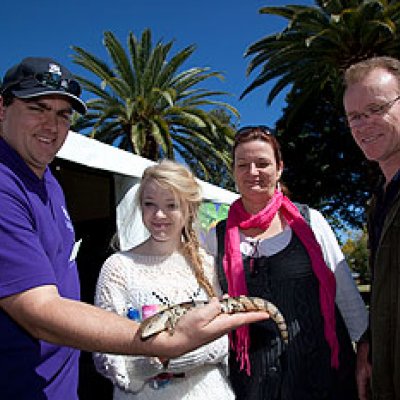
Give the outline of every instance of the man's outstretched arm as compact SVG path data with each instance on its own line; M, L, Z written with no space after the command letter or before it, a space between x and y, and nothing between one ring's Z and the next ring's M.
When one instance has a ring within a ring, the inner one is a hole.
M164 331L145 341L140 338L139 324L128 319L91 305L78 301L61 298L55 286L49 285L31 289L21 293L0 299L0 306L6 313L35 338L45 340L49 342L90 351L119 354L157 356L163 358L174 358L205 344L242 325L262 320L269 317L268 313L262 311L233 314L221 313L220 305L217 299L212 299L208 305L191 310L178 321L173 336Z

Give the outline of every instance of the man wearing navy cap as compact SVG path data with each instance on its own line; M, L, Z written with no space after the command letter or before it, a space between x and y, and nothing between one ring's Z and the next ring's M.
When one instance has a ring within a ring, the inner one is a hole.
M70 127L73 110L85 114L86 104L80 99L81 87L67 69L54 60L47 58L29 57L10 69L5 75L0 91L0 378L0 398L15 400L77 400L79 349L109 353L136 354L162 357L163 360L180 355L220 336L242 324L266 318L267 313L249 313L230 316L220 313L219 303L215 301L200 310L188 313L178 324L174 336L162 333L145 342L141 341L137 332L138 323L79 301L79 283L74 254L74 230L65 205L63 191L47 167L65 141Z

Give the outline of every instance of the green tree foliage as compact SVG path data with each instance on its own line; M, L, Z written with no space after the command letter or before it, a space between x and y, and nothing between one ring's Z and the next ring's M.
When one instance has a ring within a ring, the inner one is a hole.
M293 5L261 8L260 13L284 18L289 22L282 31L265 37L250 45L245 54L251 58L247 72L250 76L258 69L258 74L241 96L246 95L254 89L272 80L273 86L267 97L267 104L271 103L284 89L288 89L287 102L283 117L277 123L277 133L282 146L286 165L285 179L290 189L298 200L317 206L355 226L363 226L363 208L377 174L376 166L366 161L353 142L345 120L342 103L343 85L343 71L354 62L375 55L400 56L400 2L379 0L315 0L315 6Z
M115 145L155 161L161 158L181 158L191 166L196 159L196 168L208 177L208 161L210 154L223 165L230 165L225 149L232 142L233 132L231 128L222 124L206 108L219 107L238 116L237 110L228 104L214 99L227 93L204 89L198 86L211 78L223 78L220 73L205 68L195 67L184 70L183 65L196 49L194 45L189 46L169 57L173 42L162 43L161 41L153 45L150 30L146 29L138 40L132 32L127 37L127 52L112 32L105 32L103 42L111 61L111 65L80 47L73 46L74 53L73 60L97 77L95 82L83 77L78 77L84 88L95 96L87 102L89 113L75 122L74 129L82 131L90 129L90 135L98 140Z
M363 230L355 231L351 232L348 238L342 247L342 250L346 257L346 259L352 271L358 273L360 277L360 282L363 284L371 283L370 282L371 277L368 265L367 233L365 227Z
M197 158L192 158L189 165L194 173L201 179L206 180L220 187L233 191L235 191L235 186L232 173L231 162L232 142L234 133L237 128L236 124L232 120L232 115L222 108L217 108L210 111L210 114L219 121L218 125L220 129L225 129L226 131L225 135L230 139L222 151L228 163L221 163L218 157L215 157L212 152L209 152L209 157L207 165L208 169L206 174L201 168L198 168ZM204 151L208 151L206 147Z

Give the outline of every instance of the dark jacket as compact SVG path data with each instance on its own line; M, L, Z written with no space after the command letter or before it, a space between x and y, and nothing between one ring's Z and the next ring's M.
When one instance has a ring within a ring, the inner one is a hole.
M370 310L371 331L372 369L373 400L400 400L400 192L396 198L385 219L378 246L370 260L370 264L373 275ZM375 212L376 200L372 199L370 209L368 213L368 223L370 233L372 228L372 218Z

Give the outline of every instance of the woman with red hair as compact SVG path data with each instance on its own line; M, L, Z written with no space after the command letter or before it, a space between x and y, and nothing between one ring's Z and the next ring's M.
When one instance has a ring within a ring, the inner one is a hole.
M273 321L269 320L239 328L231 336L230 379L238 400L352 400L358 399L355 378L356 363L352 342L358 341L366 329L368 320L367 311L333 232L324 218L319 212L306 206L292 203L282 190L280 181L283 170L283 163L279 144L268 128L261 126L251 126L240 129L236 134L233 150L233 171L236 184L241 197L231 205L227 220L220 222L214 230L210 231L206 240L208 249L216 258L219 271L219 278L223 291L232 296L244 295L261 297L275 304L285 317L289 333L288 346L283 342Z

